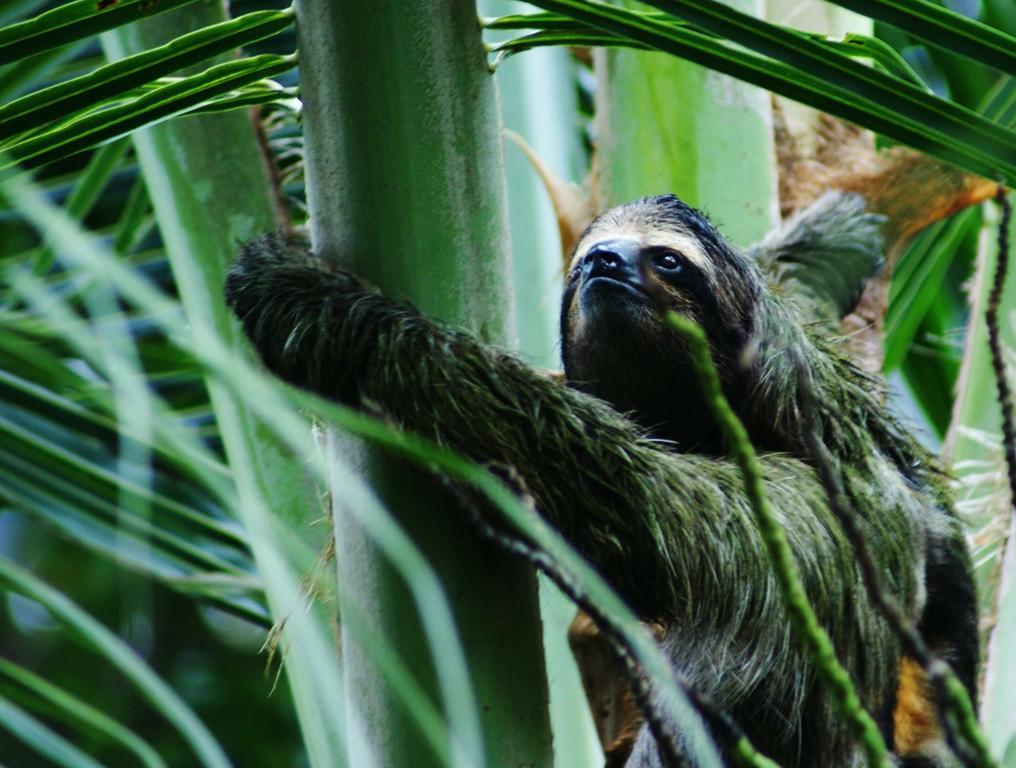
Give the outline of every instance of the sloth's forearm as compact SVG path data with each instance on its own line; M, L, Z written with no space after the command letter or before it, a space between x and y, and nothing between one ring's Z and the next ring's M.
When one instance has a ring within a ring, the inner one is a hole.
M651 490L652 462L660 452L640 440L633 426L604 403L571 390L547 376L535 372L510 355L487 348L467 334L446 329L406 305L387 298L349 274L323 268L300 246L269 235L245 246L227 281L226 296L266 365L284 380L349 404L373 402L406 427L479 461L511 465L521 476L544 514L643 610L657 614L670 601L669 588L646 589L645 584L669 584L669 558L659 550L666 543L657 537L664 518L665 488ZM646 515L623 514L622 509L645 508ZM582 487L581 497L569 489Z

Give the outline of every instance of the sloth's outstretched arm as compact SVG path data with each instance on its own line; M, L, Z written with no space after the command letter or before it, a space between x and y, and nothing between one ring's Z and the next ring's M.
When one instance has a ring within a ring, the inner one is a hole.
M286 381L347 403L374 402L401 424L479 461L509 464L521 474L544 516L579 549L644 617L661 620L710 646L702 663L738 663L722 654L742 655L736 689L764 688L775 679L798 690L777 692L771 701L788 720L806 691L809 665L788 633L784 610L737 467L727 460L672 453L643 438L633 424L608 405L530 369L514 356L485 347L471 335L442 327L409 306L386 297L348 273L324 269L301 245L268 235L245 246L227 280L226 297L267 366ZM788 457L768 456L762 458L773 508L781 515L812 600L869 706L895 677L895 645L866 603L850 547L827 507L823 490L806 464ZM896 515L904 528L907 502L902 491L894 514L892 490L882 490L881 515ZM916 554L899 550L888 554L885 566L892 573ZM899 542L916 541L917 535L900 530Z

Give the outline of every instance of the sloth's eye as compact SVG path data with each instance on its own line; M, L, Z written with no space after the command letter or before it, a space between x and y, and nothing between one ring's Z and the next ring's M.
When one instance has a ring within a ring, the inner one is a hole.
M661 249L653 253L652 258L653 264L659 269L667 272L673 274L679 273L683 266L683 261L681 255L669 249Z

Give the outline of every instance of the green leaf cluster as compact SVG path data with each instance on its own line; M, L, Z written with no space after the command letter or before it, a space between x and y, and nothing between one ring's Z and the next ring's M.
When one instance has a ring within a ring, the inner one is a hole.
M100 563L115 562L140 582L162 585L214 612L262 630L300 623L315 595L330 609L331 563L272 514L244 518L246 507L261 503L237 490L237 467L222 449L223 430L210 403L208 380L238 401L249 402L315 482L337 472L359 519L396 562L428 622L427 640L440 658L447 698L433 702L393 649L373 641L372 628L355 614L342 616L391 682L436 759L450 765L467 765L476 757L475 710L458 639L435 575L370 490L345 466L326 468L308 432L307 410L390 451L478 486L509 519L574 572L588 593L615 616L642 663L681 712L689 707L652 642L608 586L502 484L470 463L355 413L282 389L264 378L213 331L187 317L178 297L184 277L170 272L147 188L127 135L171 119L253 106L272 107L292 118L299 109L292 71L294 9L252 10L119 60L95 63L95 36L188 4L190 0L73 1L55 6L29 1L0 7L0 11L0 170L35 170L39 187L5 182L0 228L0 517L68 541L32 575L24 566L29 558L0 544L0 586L32 602L174 729L175 747L157 739L147 724L26 658L0 655L0 728L54 765L136 764L227 765L236 751L219 730L226 717L200 716L126 643L93 616L69 598ZM545 46L623 46L677 55L869 127L890 141L914 146L976 174L1016 183L1016 21L1007 0L986 0L980 22L925 0L836 0L882 23L876 35L830 39L740 14L713 0L654 0L649 10L632 10L592 0L537 0L538 12L484 20L486 28L524 32L489 48L499 57ZM886 320L886 369L900 370L938 433L950 427L960 354L946 338L967 315L960 285L971 269L983 215L976 210L942 223L918 239L899 264ZM320 675L316 689L292 691L304 751L313 765L342 765L347 753L343 728L314 730L321 721L345 723L342 690L329 688L337 662L322 635L303 646L273 645L296 666L301 660ZM267 138L301 174L300 132L291 126ZM292 595L289 605L272 604L267 587ZM67 551L76 557L72 578L61 570ZM292 718L287 690L275 706ZM209 679L233 691L223 673ZM263 569L266 553L280 565ZM262 529L242 521L269 520Z

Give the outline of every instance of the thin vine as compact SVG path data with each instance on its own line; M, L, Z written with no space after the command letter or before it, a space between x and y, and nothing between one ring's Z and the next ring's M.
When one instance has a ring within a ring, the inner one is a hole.
M997 242L998 246L998 254L992 289L990 293L985 318L988 331L988 338L996 384L998 400L1001 409L1004 450L1012 503L1016 506L1016 428L1014 424L1012 397L1007 377L1000 336L999 319L999 312L1003 290L1009 267L1009 228L1012 211L1007 189L1000 184L995 197L1002 210Z
M868 764L874 768L890 768L891 764L884 740L875 722L863 706L846 671L838 661L831 640L818 621L804 589L788 540L769 504L756 454L745 428L726 400L704 331L698 324L667 309L665 317L686 340L707 404L723 432L732 455L741 470L748 496L795 631L802 638L815 665L818 676L832 692L835 705L864 750Z

